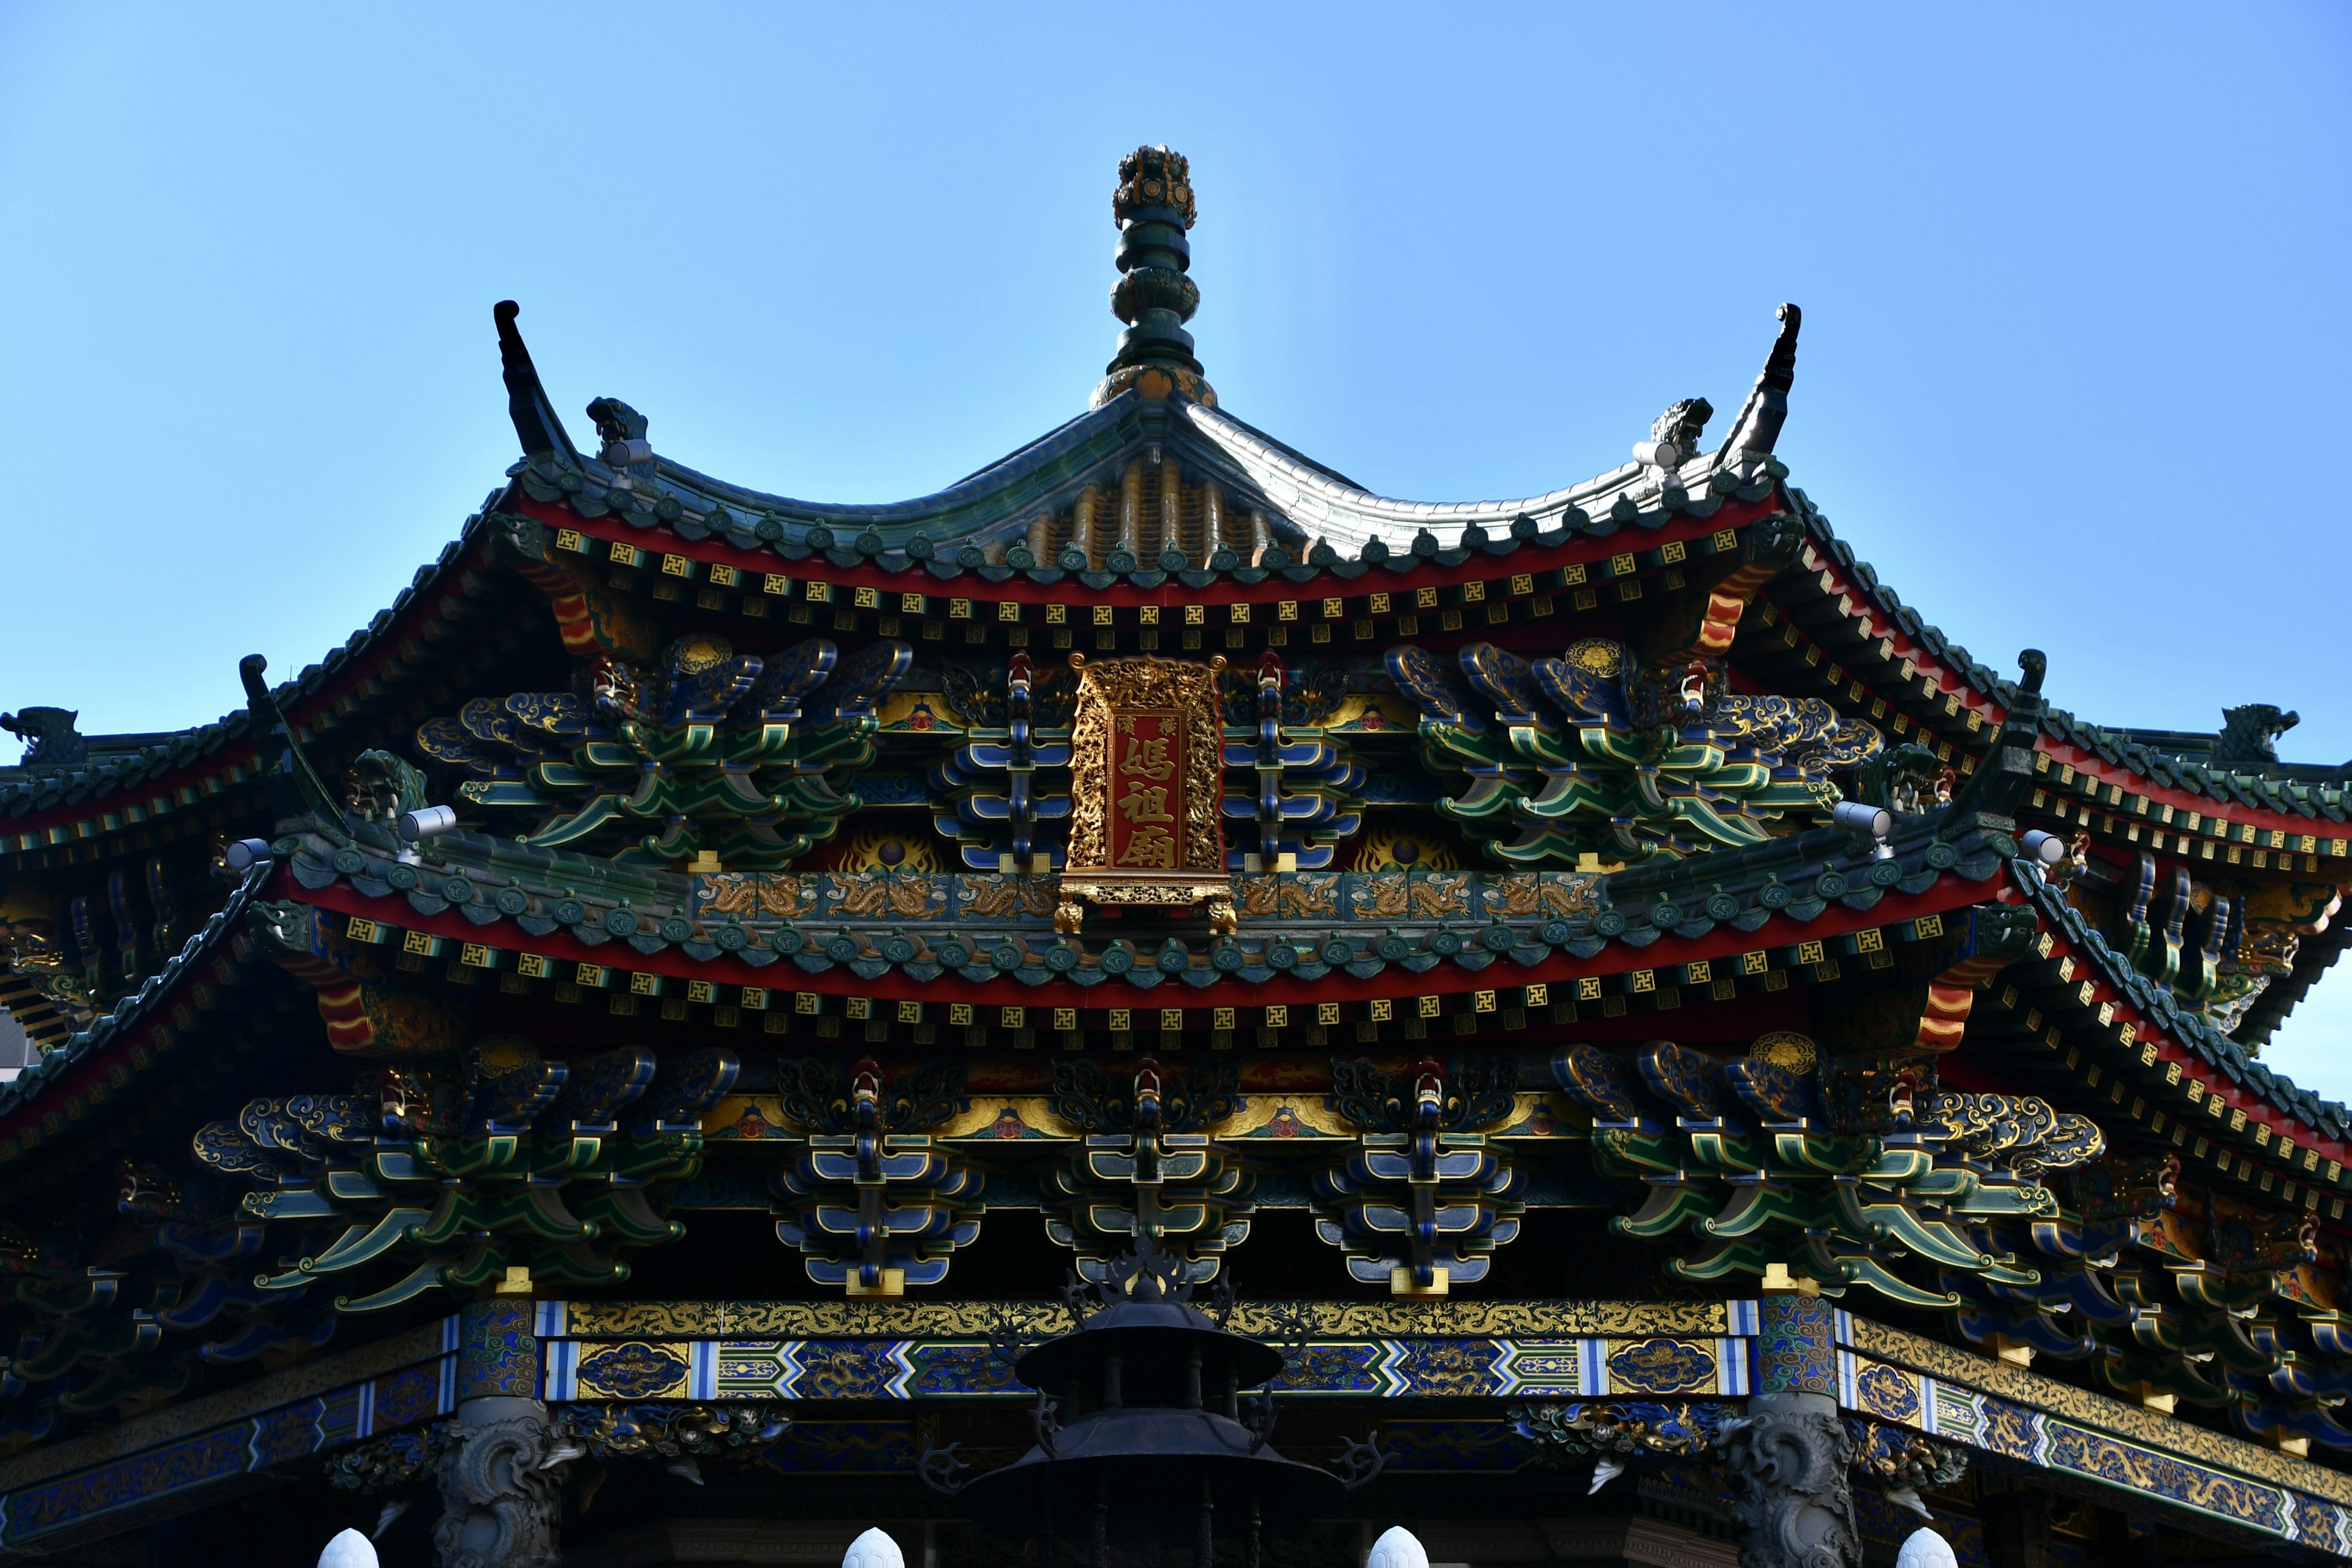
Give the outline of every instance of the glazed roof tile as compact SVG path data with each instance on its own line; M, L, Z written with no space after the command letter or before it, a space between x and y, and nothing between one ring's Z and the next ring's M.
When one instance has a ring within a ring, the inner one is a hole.
M741 549L766 546L791 560L829 552L845 563L864 554L934 562L934 570L978 567L1019 538L1039 511L1070 503L1087 485L1115 486L1120 464L1159 451L1172 457L1195 476L1220 481L1238 506L1265 510L1276 541L1307 567L1334 567L1397 556L1457 563L1475 550L1503 555L1529 542L1557 542L1575 533L1602 538L1629 524L1654 530L1677 516L1707 517L1727 498L1760 499L1785 472L1768 454L1719 449L1668 473L1634 463L1545 495L1507 500L1449 503L1402 501L1367 491L1227 414L1179 400L1172 417L1128 392L1021 451L932 496L887 504L814 503L730 485L659 456L625 472L593 457L548 452L518 462L510 472L536 500L560 500L585 518L614 516L637 528L664 528L688 542L721 535Z
M958 873L912 874L927 914L870 906L859 895L888 873L774 873L805 889L806 911L793 918L719 919L699 909L696 879L454 831L436 840L425 866L398 864L382 830L360 824L359 842L340 847L305 838L288 864L309 902L405 927L460 915L467 940L529 951L570 937L585 955L612 943L608 964L789 966L811 976L837 968L867 982L895 970L923 984L950 974L979 984L1003 977L1028 986L1118 980L1145 990L1172 979L1192 987L1315 980L1337 971L1364 981L1391 967L1419 974L1441 963L1474 973L1505 959L1528 969L1560 952L1583 962L1616 946L1623 967L1661 939L1730 941L1733 949L1796 944L1826 914L1826 931L1843 931L1890 897L1927 900L1938 909L1981 899L1973 887L1997 878L2013 842L1986 826L1919 818L1906 824L1885 860L1841 829L1823 828L1712 858L1704 873L1686 866L1600 874L1495 870L1454 875L1443 884L1465 889L1456 912L1371 913L1370 886L1410 882L1407 873L1298 873L1236 880L1236 902L1249 904L1245 883L1325 889L1328 912L1250 913L1239 935L1216 938L1201 952L1175 938L1147 952L1116 936L1076 939L1053 932L1048 904L972 926L958 894L1003 879ZM1540 889L1580 889L1549 909Z
M2038 913L2074 951L2090 955L2100 970L2100 978L2196 1058L2284 1114L2318 1130L2339 1142L2352 1140L2352 1112L2341 1102L2325 1099L2260 1062L2245 1047L2179 1005L2169 989L2141 976L2087 920L2067 902L2063 889L2043 879L2038 868L2021 859L2012 865L2011 879Z
M247 913L273 872L272 863L264 861L247 872L222 907L194 932L178 952L134 991L116 1000L111 1011L96 1018L89 1029L81 1031L24 1068L16 1079L0 1088L0 1119L7 1118L73 1072L78 1066L157 1021L187 980L231 942L244 926Z
M2041 726L2049 738L2097 757L2111 766L2172 788L2277 814L2338 823L2347 821L2344 788L2309 775L2341 772L2288 763L2257 768L2235 763L2221 767L2156 751L2129 738L2132 731L2099 726L2055 707L2045 709ZM2017 686L1974 659L1969 651L1926 620L1832 531L1829 521L1801 489L1790 487L1788 494L1819 550L1886 616L1970 689L2005 709L2016 700Z
M1698 515L1708 496L1719 498L1750 487L1767 473L1769 455L1731 450L1729 444L1667 472L1636 463L1537 497L1471 502L1417 502L1380 496L1345 479L1220 410L1188 403L1181 405L1181 417L1213 445L1221 457L1303 531L1359 552L1371 539L1408 550L1418 536L1436 524L1509 528L1522 517L1547 530L1605 532L1633 521L1656 527L1680 510Z
M168 738L128 755L100 756L86 765L54 770L47 768L4 770L18 776L0 780L0 822L87 802L99 802L180 775L189 774L233 743L250 742L250 717L242 706L216 721L172 733ZM433 563L418 568L411 584L341 645L273 689L281 707L299 722L310 716L303 710L350 668L375 653L419 599L446 587L483 531L485 518L503 492L492 492L481 511L467 519L457 538L447 543Z

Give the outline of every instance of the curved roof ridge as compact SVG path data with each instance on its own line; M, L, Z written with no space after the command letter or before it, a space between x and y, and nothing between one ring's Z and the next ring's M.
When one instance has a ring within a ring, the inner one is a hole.
M1586 502L1647 492L1653 497L1664 487L1663 474L1640 463L1628 463L1609 473L1535 497L1469 502L1414 501L1382 496L1355 485L1222 412L1189 402L1182 405L1183 417L1237 464L1254 483L1306 531L1321 531L1336 544L1360 545L1375 536L1392 545L1404 544L1433 522L1507 524L1523 515L1541 521L1587 508ZM1686 487L1712 477L1719 453L1696 458L1675 471Z
M659 454L654 460L660 476L721 501L813 522L847 521L914 525L953 519L992 501L1016 510L1028 498L1014 488L1047 474L1038 492L1057 487L1070 476L1048 471L1083 449L1089 461L1101 455L1092 450L1106 435L1119 437L1133 407L1133 394L1123 394L1099 408L1088 410L945 488L901 501L873 503L809 501L755 489L710 476Z
M250 712L242 704L218 718L163 733L165 738L135 752L106 757L70 768L36 772L0 782L0 816L16 817L152 781L217 752L224 744L250 735ZM493 490L434 561L420 567L387 605L335 647L271 689L274 698L289 707L301 702L366 655L399 624L400 618L421 598L438 590L468 553L505 490Z
M2083 720L2068 709L2051 701L2040 715L2042 732L2053 740L2096 755L2108 764L2161 786L2283 815L2339 822L2352 818L2352 789L2345 779L2312 775L2328 772L2325 764L2278 763L2275 770L2252 771L2242 764L2210 763L2156 751L2130 740L2130 731ZM1830 521L1801 488L1790 485L1789 497L1825 559L1857 593L1954 678L2006 709L2014 700L2015 686L1974 658L1909 603L1830 527Z
M1236 426L1258 442L1285 456L1292 461L1323 476L1336 484L1360 491L1366 489L1354 479L1247 421L1221 407L1215 409L1220 423ZM1212 437L1208 444L1214 449L1223 452L1223 447ZM1208 432L1204 430L1194 434L1208 436Z

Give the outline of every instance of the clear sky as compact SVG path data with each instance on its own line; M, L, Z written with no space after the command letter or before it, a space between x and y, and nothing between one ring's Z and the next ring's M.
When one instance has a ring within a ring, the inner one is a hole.
M1924 615L1999 669L2026 645L2049 650L2053 700L2106 723L2212 729L2223 704L2265 700L2303 713L2284 751L2309 762L2352 758L2342 611L2352 552L2344 368L2352 352L2352 9L2342 5L1875 5L994 7L89 5L10 0L0 7L0 706L66 705L89 733L179 727L236 706L236 658L259 650L286 676L347 637L442 547L512 459L488 307L509 296L560 409L609 393L648 413L661 451L728 479L811 500L901 500L959 478L1080 410L1113 345L1110 194L1120 152L1163 141L1192 158L1201 355L1227 407L1382 494L1460 500L1536 493L1614 467L1670 400L1703 394L1727 417L1759 366L1782 299L1807 311L1784 458L1834 525ZM2269 1056L2322 1090L2352 1098L2352 979L2333 977Z

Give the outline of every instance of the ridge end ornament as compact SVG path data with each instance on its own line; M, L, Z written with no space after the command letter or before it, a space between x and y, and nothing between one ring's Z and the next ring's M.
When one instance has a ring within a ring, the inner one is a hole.
M1055 923L1057 932L1075 934L1083 923L1085 903L1163 906L1205 905L1213 935L1230 935L1238 928L1221 826L1223 729L1216 679L1227 661L1220 655L1202 664L1146 656L1089 662L1075 652L1068 662L1078 678L1071 734L1071 826Z

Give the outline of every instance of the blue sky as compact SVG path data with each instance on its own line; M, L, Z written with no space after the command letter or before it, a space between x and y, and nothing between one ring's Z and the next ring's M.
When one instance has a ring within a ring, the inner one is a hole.
M2025 645L2048 649L2054 700L2104 721L2210 729L2222 704L2263 700L2301 710L2290 757L2352 758L2340 610L2352 554L2342 370L2352 349L2352 12L2339 5L1451 7L1189 6L1149 21L1119 8L72 6L16 0L0 14L0 484L9 593L0 625L0 704L78 707L89 732L179 727L236 705L236 658L258 650L289 674L362 626L451 535L511 460L488 307L508 296L565 414L606 393L646 411L662 451L733 479L813 500L898 500L955 479L1077 412L1112 348L1109 191L1120 151L1163 140L1193 160L1201 354L1227 407L1383 494L1447 500L1536 493L1615 466L1668 401L1704 394L1727 416L1761 362L1782 299L1807 310L1785 459L1841 531L1927 616L1999 668ZM2270 1056L2327 1092L2352 1096L2352 981L2334 979Z

